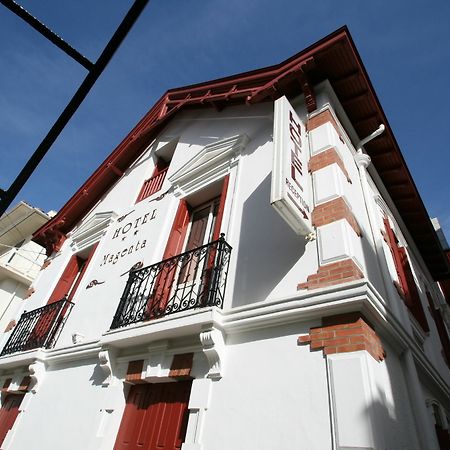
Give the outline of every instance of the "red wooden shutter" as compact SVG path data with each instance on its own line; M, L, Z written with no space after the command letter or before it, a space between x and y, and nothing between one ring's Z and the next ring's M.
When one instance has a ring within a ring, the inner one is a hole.
M408 289L407 282L403 270L403 266L401 258L399 251L398 242L393 230L390 225L388 218L384 218L384 223L387 236L387 241L393 256L394 263L396 270L400 286L405 294L405 296Z
M407 306L424 331L428 332L429 328L414 278L405 248L398 245L397 239L387 217L384 218L384 223L387 236L387 240L393 256L395 266L400 284L404 294L404 301Z
M149 319L158 315L165 307L169 299L174 278L176 274L177 265L166 265L161 270L155 281L153 291L149 299L147 307L147 314ZM173 223L163 256L163 260L168 259L181 253L190 219L190 213L188 205L185 200L181 200Z
M428 333L429 328L418 290L411 268L407 255L405 248L399 246L398 250L400 255L403 273L406 280L407 289L405 302L415 318L421 326L424 331Z
M70 258L70 260L50 297L47 304L53 303L63 299L64 296L68 294L76 278L82 267L84 260L74 255Z
M224 210L226 199L229 181L229 175L226 175L224 179L218 208L217 215L215 222L213 234L212 239L213 241L219 239Z
M92 248L90 251L88 256L86 260L82 261L80 266L79 269L79 275L76 279L72 286L69 289L68 294L69 292L68 299L70 301L71 301L78 288L79 285L93 257L97 247L99 243L97 242Z
M166 161L160 158L158 158L152 175L149 179L145 180L137 199L135 203L137 203L153 194L161 189L163 183L169 166L171 161Z
M187 203L185 200L181 200L177 211L163 256L163 260L177 255L181 253L183 246L190 218L190 211Z
M132 386L128 395L125 410L113 450L179 450L185 438L188 415L188 404L191 387L191 381L151 384L141 384Z
M61 301L69 292L84 264L84 260L74 255L70 259L70 260L49 299L47 305ZM44 341L46 336L52 328L58 316L62 318L66 310L63 310L61 315L59 315L59 308L57 309L44 310L38 318L28 339L28 344L29 348L33 348L40 347Z
M70 258L69 262L48 301L47 304L53 303L62 299L64 296L69 295L69 300L72 299L80 282L97 247L98 243L92 248L87 259L85 260L75 255Z
M66 296L69 301L71 301L77 289L97 247L98 243L96 243L91 250L86 260L74 255L70 258L69 262L48 301L47 304L55 303L61 300ZM62 310L54 309L43 312L35 324L29 338L29 342L30 348L34 348L44 340L46 335L52 327L56 330L55 320L62 321L65 315L69 305L64 304Z
M19 413L19 408L24 396L25 395L19 394L7 394L4 400L0 409L0 446L1 446L8 432L12 428L17 417Z

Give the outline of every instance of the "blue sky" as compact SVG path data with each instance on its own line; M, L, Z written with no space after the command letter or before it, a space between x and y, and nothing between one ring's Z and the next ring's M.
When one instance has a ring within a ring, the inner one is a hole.
M430 215L438 217L446 233L450 239L449 177L450 155L447 138L450 127L450 2L446 0L373 1L351 0L151 0L143 14L85 101L15 201L22 199L45 210L60 208L154 103L167 89L212 79L275 64L291 56L343 25L348 26L373 84ZM85 76L84 70L0 5L0 187L7 188L58 116ZM132 1L87 0L20 0L22 5L89 58L95 60L130 6Z

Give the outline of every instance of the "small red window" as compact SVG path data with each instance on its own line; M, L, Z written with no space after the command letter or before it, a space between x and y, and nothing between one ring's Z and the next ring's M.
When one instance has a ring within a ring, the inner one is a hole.
M138 197L136 203L152 195L157 192L161 189L167 173L170 163L166 161L161 158L158 158L152 175L149 179L145 180Z

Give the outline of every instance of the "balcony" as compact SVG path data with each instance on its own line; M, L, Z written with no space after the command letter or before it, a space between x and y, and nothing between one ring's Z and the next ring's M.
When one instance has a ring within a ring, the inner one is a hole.
M230 256L232 248L224 239L223 233L218 240L144 268L130 272L129 278L110 328L115 329L139 322L160 318L177 312L206 307L214 306L222 308L223 304L229 265Z
M0 355L3 356L18 352L21 352L38 348L43 348L48 349L54 346L61 331L71 311L73 304L64 297L62 300L52 303L28 312L24 312L13 331Z
M38 275L42 263L45 258L45 250L42 248L40 253L33 247L27 244L27 248L14 248L0 255L0 268L8 272L9 277L17 278L22 282L28 284Z

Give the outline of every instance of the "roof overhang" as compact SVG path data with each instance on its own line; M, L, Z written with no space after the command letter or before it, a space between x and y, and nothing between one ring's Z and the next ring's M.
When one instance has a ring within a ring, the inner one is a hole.
M219 111L227 106L272 101L284 95L293 97L303 93L309 112L315 109L314 85L328 79L359 137L364 137L371 133L382 123L387 127L385 133L365 146L366 152L370 155L372 162L416 244L430 272L436 280L450 278L450 267L402 154L347 28L343 27L292 57L277 65L199 84L169 90L161 98L51 221L35 233L34 240L52 251L57 237L70 231L120 177L133 161L137 159L167 123L174 114L183 109L206 107L212 107Z

